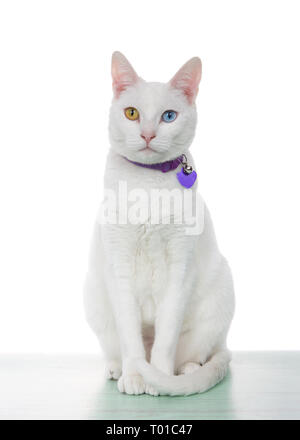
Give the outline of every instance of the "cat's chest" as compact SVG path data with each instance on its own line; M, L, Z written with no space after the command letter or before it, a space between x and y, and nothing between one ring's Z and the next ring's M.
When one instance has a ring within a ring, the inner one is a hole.
M138 241L136 247L135 263L136 285L137 287L141 285L147 290L151 290L154 295L157 289L165 283L166 279L166 275L168 263L168 241L166 238L166 226L157 225L151 226L144 225L143 228L144 232Z
M135 295L141 307L143 323L152 324L154 320L156 306L162 299L166 290L168 275L168 243L166 239L165 227L156 226L144 226L144 233L137 244L135 259Z

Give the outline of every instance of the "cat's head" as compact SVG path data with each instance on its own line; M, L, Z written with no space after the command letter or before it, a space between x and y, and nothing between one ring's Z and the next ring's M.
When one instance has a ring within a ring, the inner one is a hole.
M187 62L168 83L146 82L138 76L126 58L119 52L115 52L112 57L112 73L114 97L111 106L109 127L111 146L116 152L133 161L144 163L157 163L176 158L187 151L193 139L197 120L195 101L201 76L201 61L196 56Z

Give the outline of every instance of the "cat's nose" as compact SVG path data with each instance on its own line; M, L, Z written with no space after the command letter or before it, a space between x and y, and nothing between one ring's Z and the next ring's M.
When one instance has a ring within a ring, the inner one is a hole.
M151 135L147 134L148 135L144 134L141 134L141 137L146 141L147 145L149 144L152 139L156 137L156 135L154 134L149 134Z

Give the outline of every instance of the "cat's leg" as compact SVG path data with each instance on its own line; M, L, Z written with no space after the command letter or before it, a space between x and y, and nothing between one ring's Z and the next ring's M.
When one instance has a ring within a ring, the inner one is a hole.
M137 301L132 292L130 281L123 278L119 279L117 275L111 292L114 314L116 318L122 356L122 375L118 382L118 387L119 391L129 394L143 394L145 391L145 386L142 378L135 369L135 361L141 358L145 358L145 350L142 337L140 311Z
M175 374L188 374L193 372L200 368L206 361L210 347L207 346L205 339L202 338L201 331L201 325L195 324L195 326L190 330L184 332L179 336L175 359Z
M115 323L110 321L106 327L104 331L98 333L97 336L101 346L105 354L106 359L105 366L105 378L108 379L118 380L122 373L122 363L120 346L119 339L116 328Z
M215 272L215 279L210 281L209 285L201 285L196 286L196 290L198 298L187 309L183 327L188 324L188 328L180 334L176 351L175 366L176 373L185 374L189 373L205 364L215 352L226 350L226 340L229 327L232 319L234 308L234 303L233 288L230 271L225 261L221 261L219 268Z
M174 374L174 367L176 350L186 306L191 294L191 281L188 277L186 271L189 263L190 257L193 253L194 242L190 237L184 237L175 233L168 245L167 253L168 259L168 284L167 289L157 307L157 315L155 323L155 338L151 355L151 363L160 370L169 375Z
M199 325L192 331L187 332L180 336L177 349L175 365L175 372L179 375L186 375L191 374L202 368L212 358L218 353L223 352L230 356L226 346L225 338L226 338L227 329L224 329L225 333L224 335L213 335L212 337L213 330L205 329L205 326Z
M127 283L123 278L122 281L117 279L112 294L112 300L115 314L117 321L117 325L122 355L122 375L118 382L118 387L119 391L129 394L143 394L145 391L145 386L142 378L135 369L135 361L141 358L145 358L145 350L142 337L140 311L138 304L132 293L129 280Z
M89 273L87 276L84 289L84 302L87 322L95 333L105 356L105 377L108 379L117 379L121 376L122 368L121 354L120 345L111 305L108 296L106 287L102 280L99 276L95 278L95 274Z
M84 304L86 319L89 325L96 335L105 356L105 377L109 379L118 379L122 371L122 366L120 345L112 309L109 298L107 286L105 282L104 266L105 261L101 236L101 227L96 223L94 230L91 246L89 262L89 267L84 286Z
M122 228L119 226L114 229L112 226L107 232L106 239L106 247L107 251L110 256L110 264L109 268L112 275L109 279L109 295L112 306L119 338L122 357L122 375L119 379L118 384L119 391L129 394L141 394L145 392L145 385L143 380L135 368L136 359L145 359L145 351L142 334L141 317L140 308L135 293L135 275L134 270L135 266L136 244L136 233L126 227Z
M117 380L121 376L122 370L121 352L120 348L119 339L117 332L116 327L113 321L113 317L109 310L110 309L106 309L106 314L94 314L91 316L87 317L88 323L95 333L102 349L105 357L105 379L113 379Z

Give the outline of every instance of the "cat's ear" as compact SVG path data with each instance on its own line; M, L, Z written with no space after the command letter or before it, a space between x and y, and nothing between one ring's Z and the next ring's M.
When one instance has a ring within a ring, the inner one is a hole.
M123 54L119 52L114 52L112 56L112 62L111 69L113 84L113 89L115 97L118 97L122 91L126 90L127 87L133 85L137 82L139 78L129 62Z
M182 91L192 105L197 95L202 73L202 64L200 58L194 57L184 64L181 68L170 81L171 86L177 89Z

